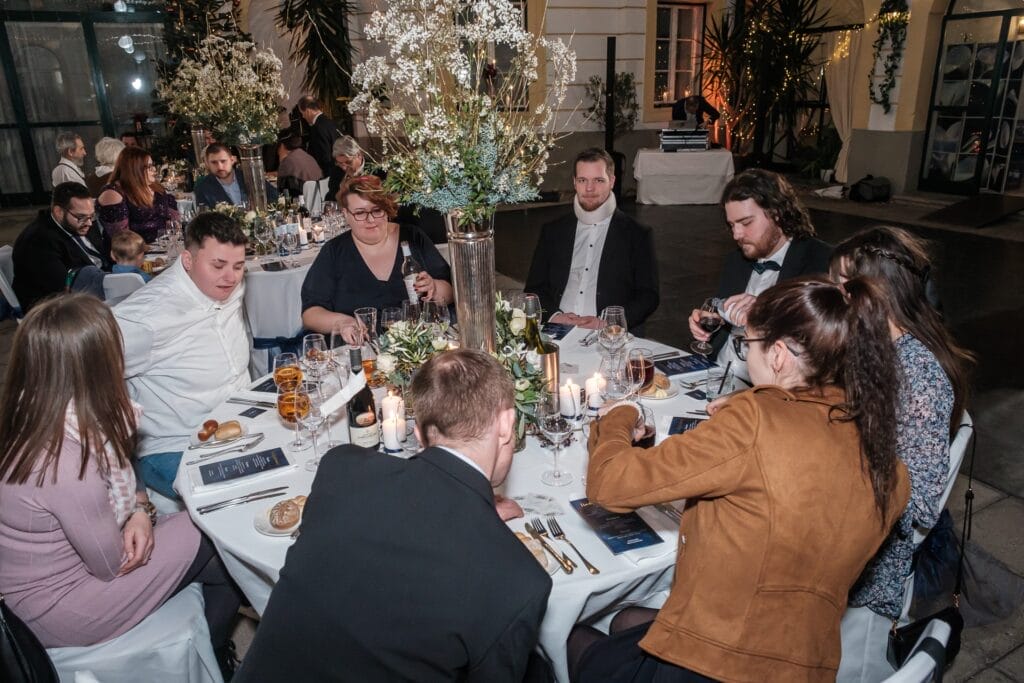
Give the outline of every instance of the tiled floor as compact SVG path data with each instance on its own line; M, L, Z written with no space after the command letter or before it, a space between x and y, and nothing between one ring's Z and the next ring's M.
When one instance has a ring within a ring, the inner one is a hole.
M882 205L860 205L814 198L808 200L820 237L834 243L868 225L884 222L906 225L931 241L939 264L937 275L946 318L960 342L979 355L972 410L979 434L975 472L975 515L968 557L973 560L974 549L993 557L1000 575L1018 587L1024 584L1024 437L1024 359L1020 351L1024 315L1024 222L1014 217L982 230L947 228L924 222L922 216L937 207L928 198L909 198ZM625 209L655 229L662 296L661 306L648 323L647 335L683 348L691 342L685 324L686 314L716 287L721 262L732 246L718 206L661 207L626 205ZM1015 603L1009 617L995 623L966 628L961 654L947 675L946 681L1024 681L1024 608L1013 595ZM497 221L497 269L513 280L524 280L540 225L563 212L568 207L549 207L499 214ZM32 214L0 212L0 244L9 243ZM14 323L0 323L0 370L5 371ZM963 509L963 474L949 504L957 520ZM247 620L235 635L243 652L251 636L253 623ZM983 597L1000 587L969 584L969 595Z

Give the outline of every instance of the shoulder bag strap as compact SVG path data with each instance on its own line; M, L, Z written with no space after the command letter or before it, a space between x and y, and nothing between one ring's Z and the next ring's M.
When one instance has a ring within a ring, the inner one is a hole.
M975 462L976 452L977 433L973 424L968 427L972 430L971 439L971 451L970 456L971 460L968 472L968 485L965 495L965 500L963 524L960 542L960 548L957 573L953 594L953 604L959 608L959 598L962 589L966 541L970 538L972 530L973 502L974 498L973 486L973 470ZM964 428L963 424L960 429Z

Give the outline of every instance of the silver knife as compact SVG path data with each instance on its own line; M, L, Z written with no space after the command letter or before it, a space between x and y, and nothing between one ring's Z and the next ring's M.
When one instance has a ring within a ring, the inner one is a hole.
M266 408L272 409L277 407L276 403L265 401L254 400L241 398L228 398L226 403Z
M261 433L252 441L244 444L240 444L226 449L214 452L201 454L199 458L186 462L186 466L194 465L211 458L230 453L239 452L244 452L258 444L264 440L265 435Z
M223 506L236 504L259 498L266 496L277 495L282 495L289 487L286 485L249 493L230 499L196 507L197 512L201 514L222 508Z
M245 499L232 502L226 502L218 506L200 510L197 509L198 514L204 514L263 499L271 498L286 495L286 490L274 493L269 493L258 496L252 496Z
M239 436L219 441L212 441L195 445L190 445L186 450L204 450L217 449L230 444L256 436L264 436L260 431L255 433L247 434L240 434Z
M653 361L665 360L678 357L682 354L677 351L673 351L652 355L649 359Z

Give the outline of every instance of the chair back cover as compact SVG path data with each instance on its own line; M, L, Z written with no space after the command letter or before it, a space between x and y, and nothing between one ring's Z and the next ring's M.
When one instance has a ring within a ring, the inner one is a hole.
M145 281L142 276L136 273L118 273L114 274L107 274L103 280L104 299L111 306L115 305L126 298L132 293L144 285Z

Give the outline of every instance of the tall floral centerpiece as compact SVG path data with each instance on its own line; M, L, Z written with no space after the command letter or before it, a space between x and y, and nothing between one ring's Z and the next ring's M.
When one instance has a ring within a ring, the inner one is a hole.
M405 202L439 210L445 217L452 261L458 320L463 346L494 350L494 247L493 216L497 204L523 202L537 197L552 146L559 136L556 114L575 75L575 54L560 40L548 40L524 30L522 13L508 0L391 0L384 10L374 12L364 31L368 43L382 45L386 54L369 57L354 69L352 80L357 93L348 106L353 114L363 114L368 133L381 139L382 152L377 164L387 172L387 186ZM530 101L530 86L536 81L543 50L550 65L543 101ZM511 58L500 73L491 56L499 48Z
M509 373L514 383L515 395L517 450L523 447L528 426L535 417L536 407L544 393L546 381L544 377L539 355L528 347L525 334L527 316L522 309L516 308L499 294L496 294L494 307L496 324L496 347L493 354Z
M167 104L169 111L190 121L195 129L212 128L222 142L239 147L242 175L252 208L262 212L266 210L265 176L260 145L274 140L277 132L278 108L286 96L281 79L281 63L272 50L257 48L252 42L234 42L212 34L201 42L196 57L183 59L172 74L158 83L158 94ZM201 161L197 147L197 163Z

